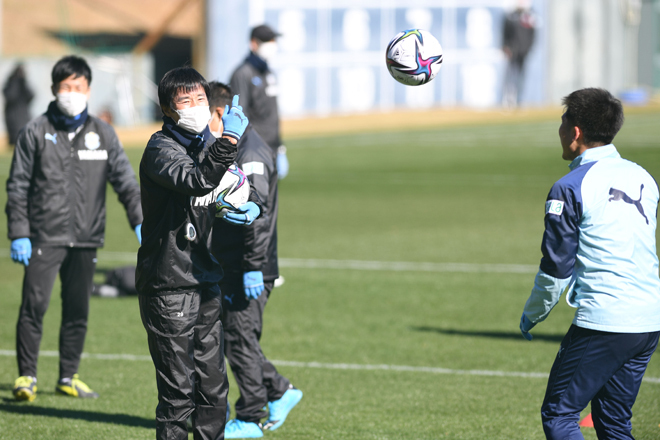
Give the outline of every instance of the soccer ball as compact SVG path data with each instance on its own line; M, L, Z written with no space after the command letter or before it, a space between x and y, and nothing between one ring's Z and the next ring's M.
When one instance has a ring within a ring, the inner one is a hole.
M250 190L250 184L246 176L243 172L236 164L232 164L224 174L218 187L215 191L218 194L216 198L216 217L223 217L227 211L234 211L248 201Z
M399 33L391 40L386 49L386 64L389 72L395 80L405 85L415 86L425 84L432 80L440 69L443 60L442 47L436 38L428 31L417 29L411 29Z

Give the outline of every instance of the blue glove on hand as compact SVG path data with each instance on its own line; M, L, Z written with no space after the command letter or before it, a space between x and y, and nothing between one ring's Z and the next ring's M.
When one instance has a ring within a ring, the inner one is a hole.
M248 299L257 299L260 295L264 289L263 274L261 271L252 271L244 273L244 286L245 294Z
M231 137L239 141L248 125L248 119L243 112L242 107L238 105L239 99L239 95L234 95L231 109L226 105L224 111L222 118L224 129L222 135Z
M529 332L536 324L532 322L528 319L524 313L523 313L521 317L520 324L520 329L522 334L524 338L530 341L534 338L533 337Z
M136 226L134 230L138 240L139 244L141 245L142 240L141 229L142 224L140 224Z
M237 211L227 211L222 218L229 223L240 225L249 225L259 216L261 212L259 206L253 202L247 202L247 203L239 207Z
M30 265L29 264L29 260L31 257L32 251L32 247L31 242L29 238L20 238L12 241L11 243L10 252L11 258L14 262L21 263L26 266Z
M278 175L278 179L284 179L288 175L289 169L289 162L287 157L286 152L287 151L285 146L280 146L278 149L277 159L276 160L276 164Z

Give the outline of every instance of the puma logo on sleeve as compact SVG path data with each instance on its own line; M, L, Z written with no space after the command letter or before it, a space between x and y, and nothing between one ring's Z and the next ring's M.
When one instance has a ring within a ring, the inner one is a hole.
M44 137L45 137L45 140L50 140L53 144L57 144L57 133L54 134L46 133Z
M641 203L642 193L644 186L645 185L641 184L640 191L640 196L638 200L634 200L630 197L624 192L620 190L614 188L610 188L609 193L612 197L609 198L609 202L622 200L626 203L631 204L635 206L646 221L647 226L649 223L648 219L644 212L643 207Z

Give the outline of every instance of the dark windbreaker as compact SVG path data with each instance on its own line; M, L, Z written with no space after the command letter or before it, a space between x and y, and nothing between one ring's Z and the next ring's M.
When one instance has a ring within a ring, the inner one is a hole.
M279 113L277 102L278 88L276 77L269 69L267 63L252 52L232 75L230 83L233 93L238 94L245 114L254 128L272 149L276 150L281 145Z
M228 167L234 162L236 149L225 139L215 140L206 129L205 141L196 146L185 147L163 130L154 134L147 144L140 166L140 180L144 220L142 230L142 245L139 250L136 277L136 287L140 295L163 295L207 288L219 282L223 275L222 269L211 251L211 232L216 213L215 200L204 196L216 189ZM185 238L188 223L195 229L196 237L191 241ZM260 204L253 191L249 199Z
M38 245L43 245L98 248L103 246L106 217L105 199L107 181L111 184L125 208L132 228L142 223L139 188L132 168L112 127L99 119L89 115L76 136L69 142L67 131L57 131L45 114L31 121L20 134L15 149L9 178L7 182L7 196L8 236L10 240L27 237Z
M277 255L277 228L278 196L277 187L278 179L274 152L250 125L238 145L237 163L247 176L263 203L263 213L250 226L237 226L217 219L213 233L213 251L228 276L242 280L242 273L250 271L262 271L265 281L271 281L279 277Z

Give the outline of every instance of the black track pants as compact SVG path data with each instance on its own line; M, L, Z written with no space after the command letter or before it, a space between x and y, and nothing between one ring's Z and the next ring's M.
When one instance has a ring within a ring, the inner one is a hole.
M62 316L59 339L60 367L60 378L71 377L77 373L86 335L89 304L96 261L96 248L41 247L35 246L24 276L21 307L17 324L16 341L19 376L37 376L37 361L43 330L43 318L48 308L55 279L59 271L62 284L61 294L62 300Z
M264 309L273 286L273 282L265 282L265 289L257 299L248 301L245 296L242 280L231 280L221 284L223 293L223 323L225 330L225 354L235 378L241 395L235 406L237 419L249 422L258 422L268 414L263 409L269 401L275 401L282 397L288 388L290 383L288 379L280 375L272 364L263 354L260 344Z
M219 288L156 297L138 296L143 325L147 331L149 348L156 371L158 394L158 405L156 411L157 440L188 440L186 420L191 415L194 440L216 440L224 438L228 385L223 353L223 332L220 317L222 312Z

